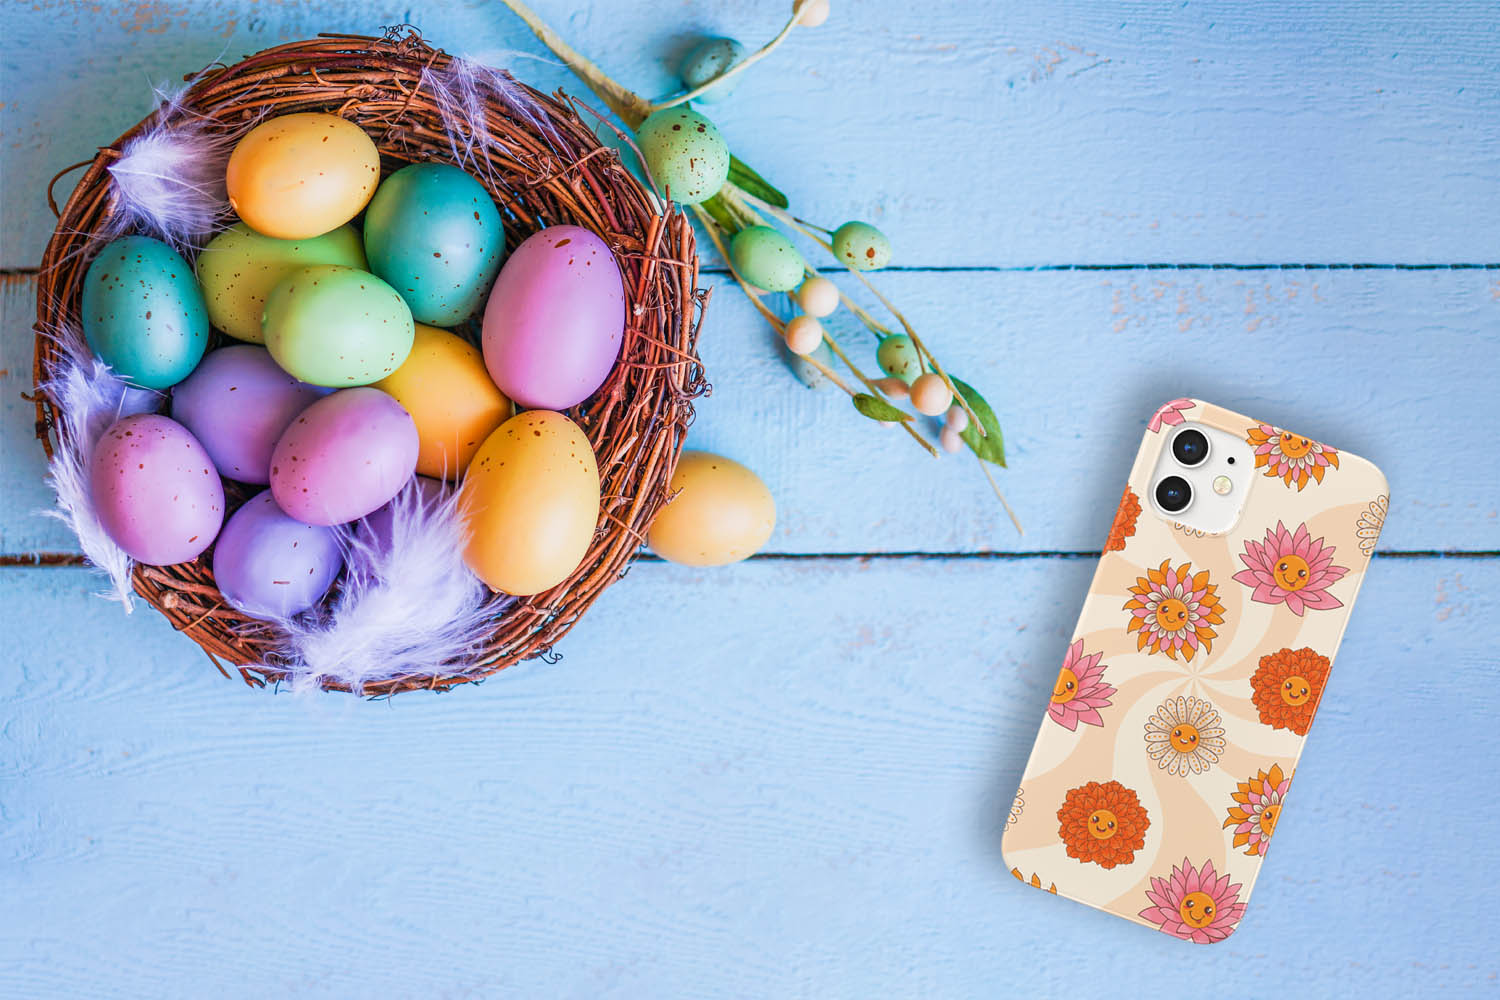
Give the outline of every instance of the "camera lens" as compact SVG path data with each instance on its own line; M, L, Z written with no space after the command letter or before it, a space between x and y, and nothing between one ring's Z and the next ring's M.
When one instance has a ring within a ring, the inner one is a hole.
M1204 461L1208 457L1209 443L1204 434L1196 429L1188 429L1176 434L1171 446L1174 459L1180 464L1187 467L1193 467Z
M1160 508L1169 513L1177 513L1185 509L1191 502L1192 494L1190 485L1184 478L1177 476L1168 476L1159 482L1155 491L1155 499Z

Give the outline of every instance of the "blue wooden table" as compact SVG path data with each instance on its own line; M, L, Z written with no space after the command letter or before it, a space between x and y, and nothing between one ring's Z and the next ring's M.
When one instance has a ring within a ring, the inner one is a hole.
M351 0L41 3L7 6L0 133L3 160L0 545L0 994L8 996L902 996L1267 994L1396 995L1500 990L1493 921L1500 857L1493 826L1500 649L1500 450L1494 428L1500 349L1500 13L1489 3L982 4L836 0L828 25L798 34L712 113L732 143L818 221L874 220L895 240L898 265L883 282L946 357L997 404L1013 461L1000 480L1029 531L1017 537L971 463L933 460L853 416L843 396L800 388L770 349L769 333L721 270L702 346L715 391L701 404L692 443L745 460L773 487L782 517L766 556L712 572L645 561L601 600L552 665L524 663L476 689L376 702L255 692L226 681L157 614L102 602L68 535L33 513L47 504L28 391L35 266L51 227L44 183L147 112L149 84L299 36L416 20L434 43L471 56L498 53L539 86L579 88L498 3L406 8ZM1378 462L1393 482L1392 512L1264 876L1239 934L1211 948L1190 946L1019 885L998 851L1010 801L1144 417L1162 399L1190 394L1283 421ZM780 27L783 3L537 0L537 9L616 77L650 95L669 89L671 58L704 30L758 42Z

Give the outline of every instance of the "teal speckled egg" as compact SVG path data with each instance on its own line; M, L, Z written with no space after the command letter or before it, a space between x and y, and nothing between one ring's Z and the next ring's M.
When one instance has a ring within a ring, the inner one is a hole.
M745 228L732 237L729 250L731 261L737 273L753 286L769 291L789 291L800 284L804 275L805 263L800 253L783 234L771 227L762 225Z
M210 241L196 259L196 270L212 325L238 340L262 343L261 321L267 295L285 276L304 266L339 265L365 269L366 260L359 234L347 224L313 238L287 240L264 236L240 221Z
M506 240L499 212L484 186L460 168L449 164L418 163L397 170L381 183L364 213L364 244L371 272L388 282L406 301L416 321L443 327L458 325L479 311L500 267Z
M886 236L875 226L863 222L851 221L840 226L833 235L834 251L839 260L852 270L867 271L879 270L889 264L892 254L891 244Z
M690 107L678 106L655 112L644 121L637 131L637 142L656 183L672 201L681 204L699 204L715 195L728 177L730 158L727 144L711 121Z
M337 388L366 385L384 378L400 367L412 349L415 333L412 313L397 291L375 275L347 267L319 266L298 270L279 283L268 296L263 318L264 342L280 368L306 383Z
M694 90L715 79L742 59L745 53L744 46L735 39L726 37L705 38L688 52L681 65L679 75L687 90ZM698 95L694 100L709 103L722 100L730 95L742 74L738 74L733 78Z
M904 333L883 337L877 349L877 361L882 371L888 376L897 378L909 385L918 377L925 373L919 352L909 336Z
M161 241L143 236L129 236L110 242L88 268L82 288L82 327L90 349L126 380L148 389L166 389L187 377L201 359L208 345L209 322L204 300L187 261Z

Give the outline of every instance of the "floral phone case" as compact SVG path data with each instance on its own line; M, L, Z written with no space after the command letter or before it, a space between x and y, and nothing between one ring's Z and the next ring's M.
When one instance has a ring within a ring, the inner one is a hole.
M1257 877L1388 506L1386 479L1372 463L1320 443L1197 400L1178 398L1150 419L1003 834L1003 853L1015 876L1032 885L1199 944L1221 941L1235 931ZM1162 518L1144 497L1171 428L1188 420L1234 433L1253 448L1256 478L1238 522L1226 534L1206 534Z

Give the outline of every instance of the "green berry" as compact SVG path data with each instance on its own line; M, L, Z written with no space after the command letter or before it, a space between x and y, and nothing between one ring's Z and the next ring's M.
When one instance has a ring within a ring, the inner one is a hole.
M871 271L880 269L889 264L892 254L891 244L886 236L875 226L863 222L851 221L843 224L833 234L834 253L841 263L852 270Z
M715 195L728 177L730 156L727 144L711 121L690 107L678 106L655 112L644 121L637 131L637 141L653 178L672 201L681 204L699 204Z
M800 284L804 275L805 263L800 253L782 233L772 227L760 225L746 228L732 237L729 250L732 265L739 276L749 283L764 290L776 292L790 291Z

